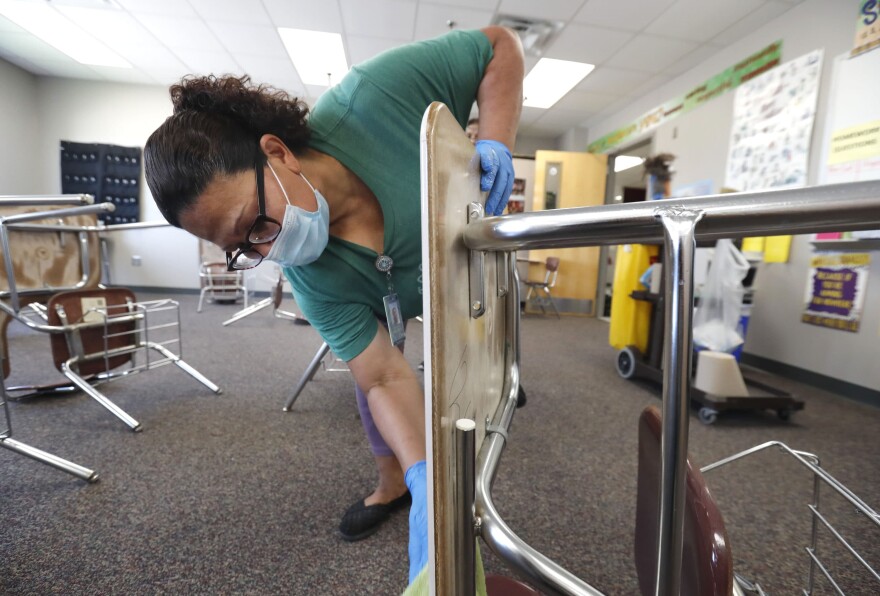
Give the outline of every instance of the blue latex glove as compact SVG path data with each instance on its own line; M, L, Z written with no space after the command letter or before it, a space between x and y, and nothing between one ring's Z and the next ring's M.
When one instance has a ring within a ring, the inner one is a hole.
M405 474L405 482L411 494L412 502L409 520L409 583L413 582L426 565L428 560L427 494L426 461L420 461L410 467Z
M490 192L486 200L485 211L487 215L499 215L504 211L510 196L514 179L514 172L511 153L503 143L492 140L478 140L475 145L480 158L482 174L481 179L481 190Z

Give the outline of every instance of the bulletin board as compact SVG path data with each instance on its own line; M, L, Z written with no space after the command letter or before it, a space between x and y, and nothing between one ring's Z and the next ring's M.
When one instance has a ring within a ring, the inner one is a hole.
M848 53L838 57L835 61L825 129L822 139L822 155L819 184L880 179L880 133L873 132L880 123L880 103L877 99L880 95L880 49L875 49L851 58ZM847 143L845 137L849 137L853 142Z

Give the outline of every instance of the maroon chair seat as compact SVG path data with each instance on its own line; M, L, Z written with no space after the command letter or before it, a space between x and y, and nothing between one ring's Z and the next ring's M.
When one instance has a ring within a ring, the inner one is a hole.
M694 468L688 459L686 477L686 495L681 583L681 596L729 596L733 589L733 567L731 549L722 516L698 468ZM661 418L657 407L650 406L645 409L640 417L639 430L637 507L635 537L635 562L641 594L645 596L654 594L657 561L660 482L661 474Z

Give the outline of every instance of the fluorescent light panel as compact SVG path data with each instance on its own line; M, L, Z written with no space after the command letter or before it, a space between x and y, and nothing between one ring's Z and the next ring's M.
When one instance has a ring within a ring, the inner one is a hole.
M131 68L130 64L107 47L45 3L41 2L32 3L13 0L0 0L0 13L7 18L55 48L82 64L123 68Z
M615 157L614 164L614 171L617 173L624 171L642 164L645 160L641 157L622 155Z
M327 86L338 83L349 70L340 34L287 28L278 28L279 33L289 55L304 84L311 85Z
M524 97L524 106L547 109L551 107L591 72L596 67L590 64L546 58L542 58L525 78L523 91Z

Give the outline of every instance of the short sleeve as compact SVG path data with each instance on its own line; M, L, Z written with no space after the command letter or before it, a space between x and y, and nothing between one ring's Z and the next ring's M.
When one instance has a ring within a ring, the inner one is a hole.
M374 339L378 326L376 317L367 305L358 303L343 303L314 300L296 291L294 285L294 296L298 306L308 321L328 344L336 356L347 362L359 355Z
M426 106L432 101L444 101L460 121L468 117L486 68L493 55L491 44L483 32L475 31L454 31L440 37L405 45L388 51L355 67L364 79L393 96L419 97Z

